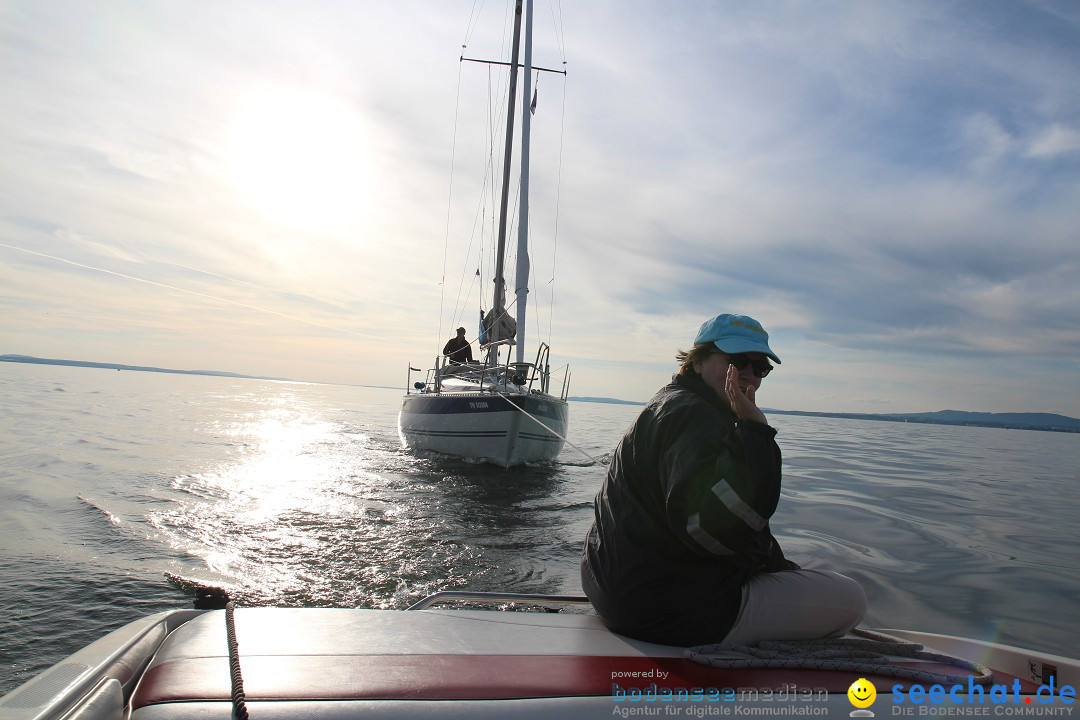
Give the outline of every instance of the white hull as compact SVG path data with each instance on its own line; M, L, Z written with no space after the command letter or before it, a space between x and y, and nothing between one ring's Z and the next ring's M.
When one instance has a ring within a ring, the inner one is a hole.
M240 608L234 616L246 705L253 720L288 718L593 718L628 717L620 710L634 707L638 716L695 717L726 715L785 714L785 706L803 707L802 715L848 717L852 710L846 688L862 675L878 688L876 716L919 715L921 708L948 715L946 705L896 705L891 696L894 687L912 688L912 681L878 675L816 669L723 669L704 666L687 659L683 648L646 643L610 633L594 614L430 609L410 611L350 609ZM100 719L230 718L232 712L230 671L224 612L179 610L143 618L91 644L0 699L0 716L7 720ZM889 664L947 672L963 689L961 703L968 714L1020 715L1030 708L1064 714L1060 696L1049 704L1040 701L1040 680L1052 666L1057 691L1080 684L1080 661L1001 645L928 634L896 631L933 649L971 648L978 656L968 656L993 668L995 683L1010 687L1006 704L972 703L966 699L968 671L894 656ZM729 689L721 695L691 700L687 693L695 688ZM654 696L658 688L676 691L668 703ZM1022 686L1013 697L1013 682Z
M403 396L398 423L399 434L404 445L411 450L421 450L491 462L506 467L523 463L553 461L563 448L568 425L568 406L565 401L542 393L501 394L485 393L419 393Z

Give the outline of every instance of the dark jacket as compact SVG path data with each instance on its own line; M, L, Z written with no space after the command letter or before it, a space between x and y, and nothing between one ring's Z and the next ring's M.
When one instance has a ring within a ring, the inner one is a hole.
M696 374L678 375L652 398L619 443L595 503L595 522L588 534L582 558L582 586L605 623L616 632L646 640L677 645L692 645L722 641L738 617L744 584L754 573L793 569L799 567L785 559L767 524L778 503L781 483L781 456L773 428L751 421L738 421L728 405Z
M459 363L470 362L473 360L470 342L463 337L455 336L448 341L443 349L443 355L449 356L450 363Z

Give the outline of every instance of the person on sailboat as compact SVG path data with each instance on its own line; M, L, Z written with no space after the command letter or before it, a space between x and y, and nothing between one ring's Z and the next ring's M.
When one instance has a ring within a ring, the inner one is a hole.
M474 361L473 360L470 342L466 338L466 329L463 327L459 327L456 332L456 337L451 338L444 347L442 353L448 357L450 363L456 365Z
M841 636L861 622L868 607L864 590L855 580L828 570L803 570L785 557L768 524L781 495L781 455L773 429L754 400L761 383L780 360L768 345L768 333L750 316L722 314L703 323L689 352L678 352L679 372L650 401L620 441L595 502L595 522L588 533L582 555L581 578L584 591L607 626L615 632L651 642L687 646L712 643L751 644L761 640L810 639Z

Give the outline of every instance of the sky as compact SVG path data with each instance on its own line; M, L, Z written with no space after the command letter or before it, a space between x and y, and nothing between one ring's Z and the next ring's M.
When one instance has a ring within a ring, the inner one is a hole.
M646 401L675 371L675 351L689 348L701 322L723 311L752 315L764 325L783 364L763 383L758 403L783 410L890 413L943 410L1080 413L1080 5L1069 1L860 2L535 0L534 64L567 73L539 73L533 127L530 219L532 268L526 357L538 339L550 343L552 367L570 366L570 394ZM501 155L503 68L458 60L506 58L507 3L493 0L219 0L3 0L0 8L0 353L187 369L207 369L321 382L405 387L409 365L426 368L460 323L474 340L478 310L491 306L492 167Z

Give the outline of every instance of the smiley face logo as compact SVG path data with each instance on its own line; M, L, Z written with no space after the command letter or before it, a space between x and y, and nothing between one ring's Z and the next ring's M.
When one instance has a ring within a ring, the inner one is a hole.
M873 704L876 698L876 689L874 685L864 678L860 678L850 686L847 693L850 701L855 708L866 708Z

